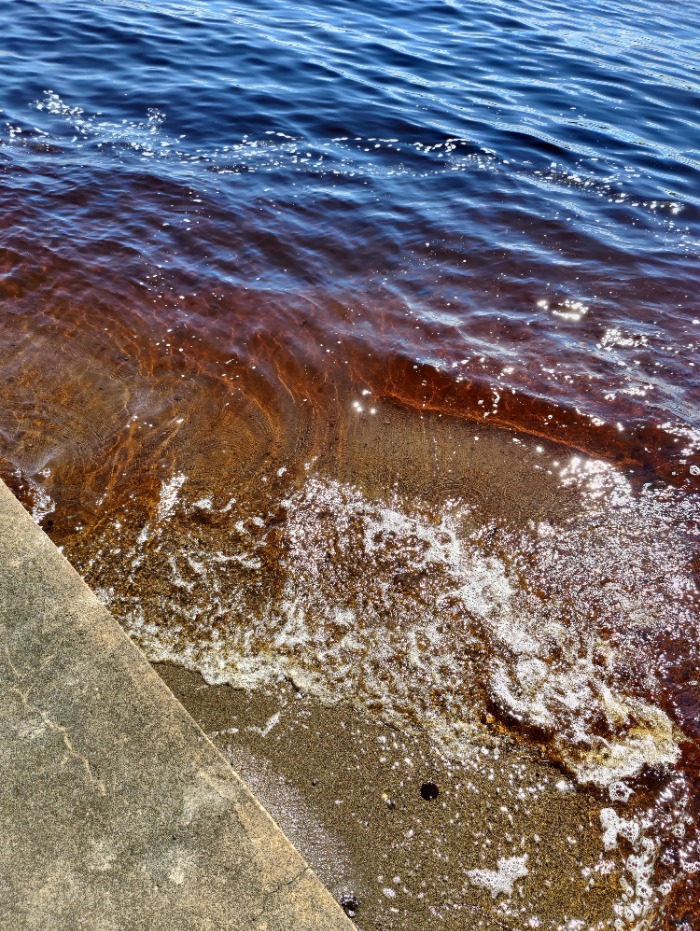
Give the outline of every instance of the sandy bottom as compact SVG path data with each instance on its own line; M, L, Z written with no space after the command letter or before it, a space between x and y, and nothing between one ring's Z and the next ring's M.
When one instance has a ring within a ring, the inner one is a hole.
M614 808L593 793L579 790L569 777L540 754L506 739L474 746L472 754L458 762L445 759L424 736L410 735L381 723L342 703L330 707L288 685L252 692L227 686L208 686L199 675L170 664L154 664L156 670L265 805L329 889L363 931L444 929L615 928L619 907L632 880L628 870L629 841L604 834Z
M700 872L697 711L700 707L697 566L700 521L696 499L624 464L607 462L531 435L482 423L399 405L364 388L322 383L316 391L272 393L268 382L240 379L245 391L186 372L181 380L160 383L147 412L138 385L121 398L102 391L102 403L128 413L134 397L142 404L110 446L104 430L71 458L62 433L75 433L67 414L94 425L103 421L76 399L52 412L54 431L37 421L2 474L100 597L214 738L364 929L490 928L637 931L699 927L697 882Z

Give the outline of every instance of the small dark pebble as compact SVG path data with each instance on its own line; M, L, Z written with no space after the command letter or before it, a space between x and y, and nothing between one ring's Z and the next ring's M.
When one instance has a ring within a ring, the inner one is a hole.
M359 907L359 901L352 895L343 895L340 900L340 904L349 917L354 917Z
M422 784L420 792L423 799L427 801L431 801L437 798L439 794L438 787L432 781L427 781Z

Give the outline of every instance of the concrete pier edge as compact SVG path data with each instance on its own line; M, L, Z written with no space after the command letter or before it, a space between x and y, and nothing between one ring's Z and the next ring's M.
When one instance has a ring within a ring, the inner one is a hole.
M0 929L105 929L235 929L239 931L348 931L354 927L293 846L153 670L140 651L9 490L0 481L0 833Z

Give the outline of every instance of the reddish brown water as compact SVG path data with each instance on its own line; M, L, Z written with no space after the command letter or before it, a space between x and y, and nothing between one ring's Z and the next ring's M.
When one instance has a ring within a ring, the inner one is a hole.
M278 9L275 2L232 12L221 5L100 3L10 4L0 156L0 472L153 659L172 659L215 679L253 688L284 676L325 701L348 700L403 728L421 728L449 755L503 732L539 747L583 787L637 825L628 834L616 927L700 928L698 884L698 489L700 485L698 242L697 22L645 4L625 5L575 7L566 17L548 4L423 4L409 19L389 0L370 13L339 4Z

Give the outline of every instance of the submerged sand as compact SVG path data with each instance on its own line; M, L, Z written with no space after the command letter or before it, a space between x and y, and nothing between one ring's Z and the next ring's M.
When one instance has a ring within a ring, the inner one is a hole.
M650 929L693 926L698 849L691 721L696 693L697 594L693 564L698 517L691 497L538 437L385 402L365 389L326 398L323 417L292 405L271 419L262 397L217 423L213 409L183 423L162 447L132 445L92 508L79 504L57 471L39 488L16 482L53 536L205 729L238 768L361 929L446 928Z

